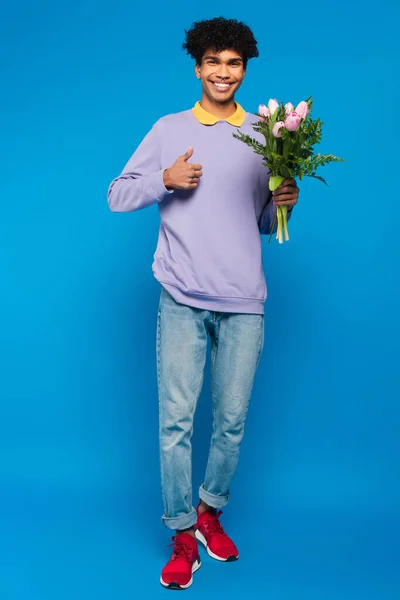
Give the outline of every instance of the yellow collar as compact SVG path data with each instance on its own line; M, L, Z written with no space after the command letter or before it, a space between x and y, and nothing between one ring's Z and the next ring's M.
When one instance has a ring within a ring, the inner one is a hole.
M236 109L235 113L228 118L225 119L217 117L213 115L204 109L198 100L195 105L192 109L192 112L199 122L205 125L213 125L220 120L224 120L230 124L236 126L241 126L245 120L246 114L243 108L236 102Z

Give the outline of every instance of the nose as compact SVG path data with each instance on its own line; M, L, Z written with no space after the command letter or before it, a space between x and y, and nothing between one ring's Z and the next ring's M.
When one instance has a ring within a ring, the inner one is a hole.
M229 71L227 65L226 65L222 63L222 64L219 65L217 76L224 79L229 78Z

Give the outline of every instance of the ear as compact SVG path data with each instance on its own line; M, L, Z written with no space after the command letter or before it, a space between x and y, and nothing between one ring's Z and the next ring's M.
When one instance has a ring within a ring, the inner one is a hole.
M195 67L195 74L198 79L200 79L200 64L199 66L196 62Z

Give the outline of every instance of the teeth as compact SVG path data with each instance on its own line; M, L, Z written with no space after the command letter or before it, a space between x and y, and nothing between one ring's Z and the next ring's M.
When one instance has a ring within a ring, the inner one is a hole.
M214 83L214 85L216 85L218 87L225 88L229 87L230 84Z

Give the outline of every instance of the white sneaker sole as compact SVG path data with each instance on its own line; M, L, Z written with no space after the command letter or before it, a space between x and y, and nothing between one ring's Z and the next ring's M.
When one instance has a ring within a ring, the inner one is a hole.
M226 558L222 558L213 553L209 548L205 538L201 532L197 529L196 528L195 535L196 537L199 542L204 546L206 550L209 555L210 556L215 559L222 562L232 562L238 559L239 555Z
M193 573L194 573L201 567L201 563L200 559L196 559L192 566L192 576L190 580L187 584L182 584L182 585L176 582L172 582L168 584L164 582L162 576L160 578L160 582L162 586L166 588L171 589L181 590L189 588L192 585L193 581Z

